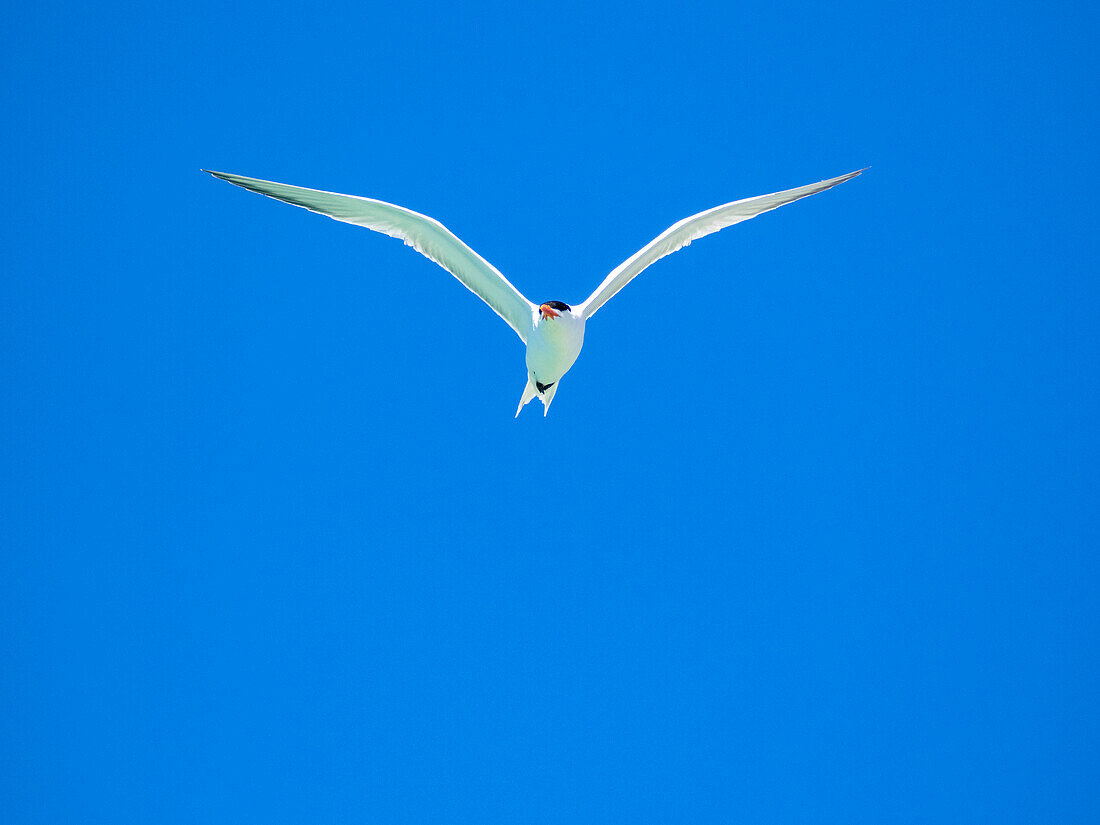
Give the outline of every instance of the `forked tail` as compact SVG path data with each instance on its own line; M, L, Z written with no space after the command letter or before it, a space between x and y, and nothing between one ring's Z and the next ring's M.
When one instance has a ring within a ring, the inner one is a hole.
M539 385L530 373L529 378L522 395L517 409L515 417L518 417L524 406L537 396L544 405L544 418L547 414L550 406L558 387L558 381L548 386Z

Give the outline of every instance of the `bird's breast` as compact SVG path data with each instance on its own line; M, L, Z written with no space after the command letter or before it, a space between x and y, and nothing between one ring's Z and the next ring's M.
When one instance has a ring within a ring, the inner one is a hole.
M527 366L543 384L557 380L568 371L576 360L583 344L584 321L567 316L553 319L543 319L535 326L528 340L527 353Z

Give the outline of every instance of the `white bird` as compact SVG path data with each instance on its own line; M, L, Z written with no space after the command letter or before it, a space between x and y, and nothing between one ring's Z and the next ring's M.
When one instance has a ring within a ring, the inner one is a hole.
M572 306L557 300L536 305L527 299L501 273L436 220L402 207L365 197L346 195L207 170L213 176L244 188L346 222L399 238L455 276L460 282L477 295L514 330L527 347L526 361L528 378L515 416L536 396L543 402L545 417L562 378L575 362L583 345L585 325L601 306L651 264L700 238L783 205L826 190L860 175L862 170L801 187L732 202L702 212L676 223L611 272L583 303Z

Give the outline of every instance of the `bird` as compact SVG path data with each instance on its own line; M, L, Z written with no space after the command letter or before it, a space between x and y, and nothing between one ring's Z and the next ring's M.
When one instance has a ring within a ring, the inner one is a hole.
M707 235L805 197L819 193L859 176L866 168L820 182L765 195L742 199L711 208L675 223L609 273L589 297L575 306L555 299L537 305L526 298L504 275L435 219L406 208L375 199L301 187L211 170L200 170L245 189L333 218L398 238L452 274L458 280L481 299L512 328L526 347L527 379L515 417L537 396L542 403L545 418L563 377L575 363L583 345L586 324L604 304L651 264Z

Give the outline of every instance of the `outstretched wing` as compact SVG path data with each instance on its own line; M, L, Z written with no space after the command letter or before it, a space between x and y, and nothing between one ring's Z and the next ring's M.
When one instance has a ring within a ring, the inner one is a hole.
M448 271L486 303L511 326L525 343L532 327L535 307L495 268L436 220L408 209L378 200L311 189L203 169L216 177L247 189L327 216L340 221L368 228L400 239Z
M578 309L587 320L608 300L645 269L658 260L688 245L695 240L799 199L824 191L859 175L864 169L845 175L813 184L776 193L744 199L710 209L676 223L610 273L595 291Z

